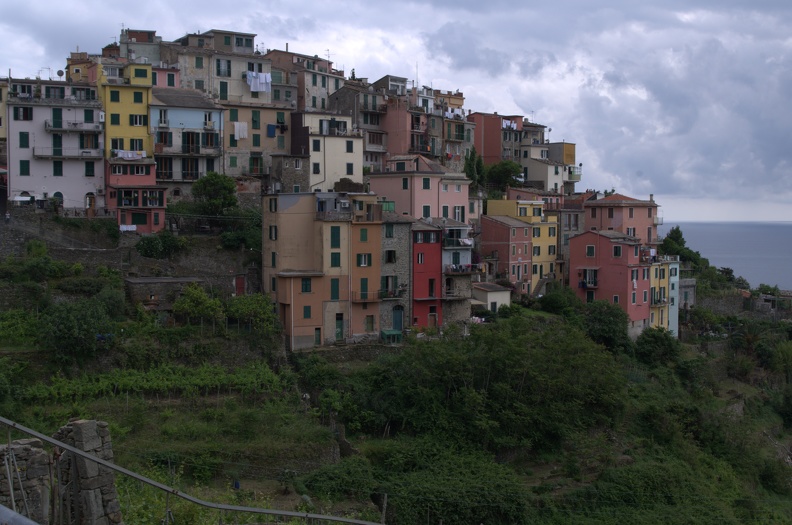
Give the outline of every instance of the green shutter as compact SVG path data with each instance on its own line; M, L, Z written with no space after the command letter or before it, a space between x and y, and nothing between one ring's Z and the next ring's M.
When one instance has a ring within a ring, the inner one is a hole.
M340 292L339 293L340 284L340 280L337 278L332 278L331 281L331 301L335 301L339 300Z
M331 226L331 248L340 248L340 226Z

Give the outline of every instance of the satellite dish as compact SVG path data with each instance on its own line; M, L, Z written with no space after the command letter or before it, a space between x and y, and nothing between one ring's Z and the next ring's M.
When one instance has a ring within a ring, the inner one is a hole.
M64 73L64 71L62 70L58 70L57 72L58 78L63 77Z

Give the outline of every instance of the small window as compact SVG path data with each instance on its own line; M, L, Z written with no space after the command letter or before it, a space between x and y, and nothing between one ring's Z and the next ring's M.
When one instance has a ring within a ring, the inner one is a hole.
M586 257L594 257L595 255L595 246L593 245L587 245L586 248Z
M139 91L135 91L133 94L133 102L136 103L143 103L143 93Z
M346 143L346 152L349 153L353 153L353 141L351 140L347 140Z
M317 152L321 151L321 141L318 139L313 139L312 144L312 151Z
M318 163L313 163L313 174L320 174L320 164Z
M196 56L195 59L195 68L198 69L203 69L203 57L201 56Z
M346 166L346 174L349 175L354 175L354 164L352 163L347 163Z
M385 224L385 237L388 238L393 238L394 236L394 228L393 224L387 223L389 224Z
M303 318L308 319L312 318L311 317L311 306L304 306L303 309Z
M302 278L301 281L301 289L302 293L311 293L312 287L311 278Z
M427 177L424 177L423 180L423 189L427 190L431 188L431 179Z
M396 261L396 251L394 250L386 250L385 256L387 264L388 263L395 263Z
M111 90L110 93L110 101L113 102L120 102L120 92L117 90Z
M403 190L407 190L409 187L409 179L405 177L406 178L402 178L402 188Z
M368 240L368 229L366 228L361 228L360 231L360 241L363 242L367 242Z
M330 266L333 267L341 267L341 253L339 252L331 252L331 262Z
M431 217L431 206L429 205L424 205L423 208L422 213L422 217L427 218Z
M614 245L616 246L613 246L613 256L618 258L622 256L622 246L618 245Z

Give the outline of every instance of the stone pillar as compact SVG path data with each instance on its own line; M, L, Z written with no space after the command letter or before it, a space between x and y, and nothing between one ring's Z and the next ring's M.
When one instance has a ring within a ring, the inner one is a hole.
M8 480L5 465L6 456L11 461L8 445L0 445L0 504L10 509L15 505L17 513L25 516L37 523L46 524L50 523L49 509L50 487L49 483L50 475L50 465L49 456L43 448L41 440L36 439L25 439L11 442L11 449L15 462L9 462L9 468L12 480ZM10 502L12 491L14 496L14 503ZM21 479L21 488L19 483Z
M102 466L91 460L65 451L60 459L59 486L66 492L60 495L67 502L64 508L70 510L69 522L78 525L119 525L123 524L115 483L114 471ZM107 461L113 461L113 456L109 430L106 422L87 420L75 420L60 429L53 437L62 442ZM75 481L70 487L65 488L70 481Z

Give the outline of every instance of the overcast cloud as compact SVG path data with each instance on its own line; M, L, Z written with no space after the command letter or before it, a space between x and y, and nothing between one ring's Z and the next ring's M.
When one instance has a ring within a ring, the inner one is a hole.
M502 0L436 0L408 2L307 2L302 0L217 2L204 0L160 2L142 0L129 4L96 1L48 2L34 0L6 6L0 24L0 68L16 77L48 76L63 67L70 50L97 52L117 38L122 28L153 29L166 40L214 28L256 33L260 50L289 47L291 51L330 57L338 68L373 81L387 74L402 76L437 89L463 91L467 110L523 115L552 128L550 139L577 143L577 161L583 163L583 179L578 188L614 189L643 199L654 193L668 222L696 219L737 220L792 220L791 92L792 88L792 3L778 1L740 2L733 0L665 1L652 4L622 0L593 2L584 0L526 4Z

